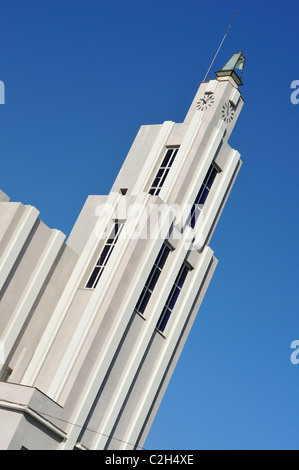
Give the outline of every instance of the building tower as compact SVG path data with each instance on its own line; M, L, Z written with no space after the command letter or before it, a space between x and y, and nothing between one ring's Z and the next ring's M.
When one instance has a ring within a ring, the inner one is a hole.
M245 59L242 53L237 53L217 75L216 79L201 83L183 123L165 122L159 125L147 125L141 127L109 195L105 196L89 196L67 241L61 231L49 229L38 217L39 213L35 208L12 202L0 191L0 449L68 450L73 449L138 449L142 447L217 264L209 242L241 165L240 154L229 146L228 140L244 103L239 88Z

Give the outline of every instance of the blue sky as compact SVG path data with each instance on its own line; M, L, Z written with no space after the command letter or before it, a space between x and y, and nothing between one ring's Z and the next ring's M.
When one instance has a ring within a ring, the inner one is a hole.
M291 103L291 82L299 79L298 46L298 27L299 3L294 1L168 0L25 0L12 0L0 4L0 78L6 86L6 104L0 107L0 153L1 157L0 186L13 200L36 206L41 212L41 219L52 228L59 228L68 235L88 195L108 193L141 124L156 124L168 120L181 122L236 10L238 15L208 77L212 78L234 52L243 50L246 58L242 93L246 102L229 144L241 152L244 163L211 243L219 262L216 272L145 445L146 449L299 449L299 367L290 363L291 342L299 339L298 290L298 136L299 106Z

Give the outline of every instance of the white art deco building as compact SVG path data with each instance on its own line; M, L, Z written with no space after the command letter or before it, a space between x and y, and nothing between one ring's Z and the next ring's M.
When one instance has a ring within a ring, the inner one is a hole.
M141 127L108 196L89 196L67 241L61 231L49 229L39 218L39 210L11 200L0 190L0 450L138 449L142 447L217 264L216 259L209 243L241 165L240 154L229 146L228 140L244 103L239 90L245 58L238 52L214 78L201 84L183 123L166 122L158 125L146 125Z

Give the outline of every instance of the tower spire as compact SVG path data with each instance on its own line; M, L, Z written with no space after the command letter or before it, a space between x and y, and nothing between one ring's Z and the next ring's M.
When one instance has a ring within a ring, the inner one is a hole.
M243 84L241 78L242 78L245 62L245 57L243 53L244 52L240 52L233 54L233 55L220 71L217 71L216 74L217 77L224 77L231 76L234 80L238 86L244 85ZM240 71L237 74L236 69Z

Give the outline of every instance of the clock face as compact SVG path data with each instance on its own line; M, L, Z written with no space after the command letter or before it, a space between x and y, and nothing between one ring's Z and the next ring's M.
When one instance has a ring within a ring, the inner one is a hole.
M197 103L197 108L202 111L204 111L208 109L213 104L215 99L213 94L211 93L205 93L203 98L200 99Z
M225 122L230 123L233 119L235 110L234 112L234 110L230 102L226 103L225 103L222 109L222 117Z

